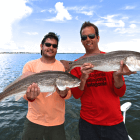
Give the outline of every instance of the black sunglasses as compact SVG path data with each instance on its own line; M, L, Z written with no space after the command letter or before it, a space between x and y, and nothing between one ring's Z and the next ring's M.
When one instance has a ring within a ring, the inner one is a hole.
M45 43L44 43L46 47L50 47L52 44L53 48L57 48L59 46L57 44Z
M87 36L91 39L94 39L95 38L95 34L90 34L88 35L82 35L81 38L83 41L87 39Z

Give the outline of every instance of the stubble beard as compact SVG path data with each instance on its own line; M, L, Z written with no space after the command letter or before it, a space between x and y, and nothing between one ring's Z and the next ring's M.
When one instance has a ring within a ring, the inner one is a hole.
M55 56L49 56L42 51L42 56L46 58L47 59L55 59Z

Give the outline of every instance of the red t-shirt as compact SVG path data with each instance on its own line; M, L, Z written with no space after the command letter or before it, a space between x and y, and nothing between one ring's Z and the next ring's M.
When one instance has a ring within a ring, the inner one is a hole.
M113 72L103 72L95 70L91 73L90 74L88 79L87 79L85 87L83 91L81 91L78 87L70 89L73 95L76 99L80 98L81 102L81 104L80 117L90 123L93 124L97 125L110 126L118 124L123 121L123 117L120 108L120 101L119 97L121 97L125 94L126 88L125 81L124 84L121 88L117 89L114 85ZM80 67L77 67L71 70L71 74L79 78L80 80L81 74ZM105 52L100 52L103 53Z

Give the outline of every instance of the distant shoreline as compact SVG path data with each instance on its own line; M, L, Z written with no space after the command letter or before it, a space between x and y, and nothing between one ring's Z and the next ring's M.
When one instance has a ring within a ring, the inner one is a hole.
M0 52L0 54L40 54L40 52ZM56 53L59 54L85 54L83 53Z

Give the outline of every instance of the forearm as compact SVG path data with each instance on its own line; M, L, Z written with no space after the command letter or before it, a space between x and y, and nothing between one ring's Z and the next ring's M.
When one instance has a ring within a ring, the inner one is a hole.
M68 92L60 92L59 95L63 98L65 98L67 96Z
M125 94L126 88L125 82L123 76L114 76L113 74L114 82L114 92L120 97L121 97Z
M114 91L117 96L121 97L125 94L126 88L125 82L121 88L116 88L114 85Z
M78 87L82 92L84 90L86 82L86 78L85 80L84 76L81 76L80 80L81 80L80 86Z
M121 88L124 84L123 77L121 76L117 76L113 74L114 82L114 86L117 88Z
M72 94L71 95L71 90L69 89L67 93L68 94L62 95L59 96L64 99L69 99L70 98Z

